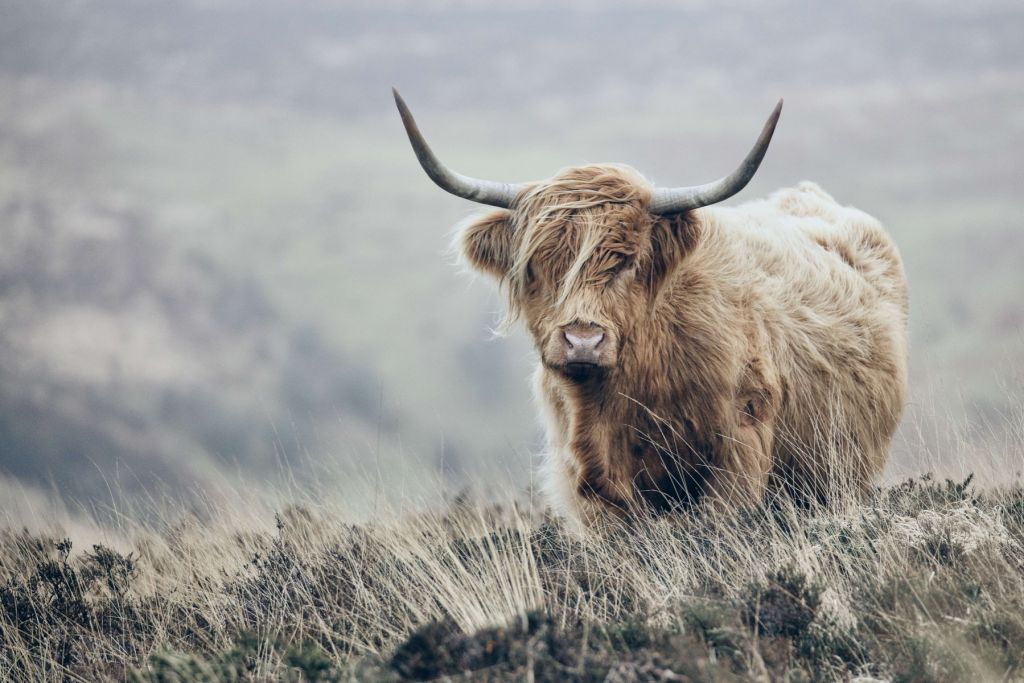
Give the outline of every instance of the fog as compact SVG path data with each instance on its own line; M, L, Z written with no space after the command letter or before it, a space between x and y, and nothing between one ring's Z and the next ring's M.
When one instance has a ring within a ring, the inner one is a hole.
M1024 160L1024 7L1018 2L946 3L691 2L587 3L412 2L88 1L48 3L0 0L0 468L4 481L84 501L109 500L112 491L180 494L224 483L328 485L349 496L365 495L366 483L390 495L409 495L431 482L529 487L529 470L541 442L528 389L534 354L524 333L494 337L503 304L493 284L460 271L449 248L452 227L476 208L433 187L415 161L391 101L391 86L399 87L441 159L466 174L506 181L541 179L568 165L602 161L627 162L660 184L694 184L720 177L740 161L778 97L786 97L781 122L761 171L733 205L806 179L883 220L903 252L911 288L912 398L891 471L920 469L991 449L1017 448L1024 369Z

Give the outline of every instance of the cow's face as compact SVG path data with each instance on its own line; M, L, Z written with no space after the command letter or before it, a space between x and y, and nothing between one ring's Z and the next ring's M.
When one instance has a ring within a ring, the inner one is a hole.
M461 249L472 267L497 277L508 293L509 321L522 316L545 366L570 380L583 382L608 376L617 368L624 346L629 344L637 325L649 316L663 281L685 251L688 224L683 218L660 218L649 214L650 187L634 170L617 166L591 166L568 169L549 181L532 186L520 195L511 209L494 211L475 217L461 232Z

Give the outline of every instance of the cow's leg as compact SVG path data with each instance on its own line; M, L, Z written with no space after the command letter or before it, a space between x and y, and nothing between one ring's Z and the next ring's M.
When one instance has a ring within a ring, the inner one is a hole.
M721 445L709 470L705 491L708 500L713 503L718 502L731 506L761 503L764 499L772 467L772 433L768 425L743 425L730 436L723 435Z
M773 466L773 452L777 411L777 397L781 395L774 366L767 361L765 353L758 353L765 345L765 333L753 326L748 330L747 338L751 351L731 403L722 405L722 420L723 428L713 455L706 491L709 499L731 504L757 504L763 502Z
M578 459L569 448L551 450L544 454L540 469L540 483L545 499L557 515L566 520L571 529L581 534L597 530L606 525L621 522L631 504L612 494L601 482L589 483L583 478Z

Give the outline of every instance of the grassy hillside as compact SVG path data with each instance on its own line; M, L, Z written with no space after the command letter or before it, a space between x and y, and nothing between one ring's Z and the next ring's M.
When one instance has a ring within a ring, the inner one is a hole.
M521 504L485 505L460 497L428 512L378 511L372 522L356 523L340 509L309 499L273 513L213 506L190 517L168 513L163 523L141 524L125 513L114 526L77 525L66 539L60 529L35 533L10 527L0 532L0 676L5 680L117 680L150 681L290 680L573 680L602 681L847 680L855 675L900 681L1019 680L1024 673L1024 495L1020 482L986 490L971 483L921 477L877 490L867 500L828 510L795 510L784 502L731 515L703 511L608 528L584 539Z

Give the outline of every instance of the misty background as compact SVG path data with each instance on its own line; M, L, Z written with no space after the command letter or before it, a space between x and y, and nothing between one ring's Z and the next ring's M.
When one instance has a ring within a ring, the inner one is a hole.
M902 249L911 288L912 400L892 468L920 468L924 449L940 459L953 450L1017 448L1024 372L1024 4L1014 2L639 2L439 2L346 3L232 0L0 0L0 475L8 491L29 489L85 501L111 499L112 491L180 494L218 483L316 482L352 496L413 491L427 482L509 482L525 488L540 438L528 389L533 354L523 332L498 340L491 333L503 305L492 283L460 273L448 248L451 227L476 208L435 188L415 162L389 93L399 87L436 152L449 166L471 175L511 182L545 178L567 165L606 161L628 163L661 185L704 183L734 169L780 95L787 104L762 170L734 204L807 179L882 220Z

